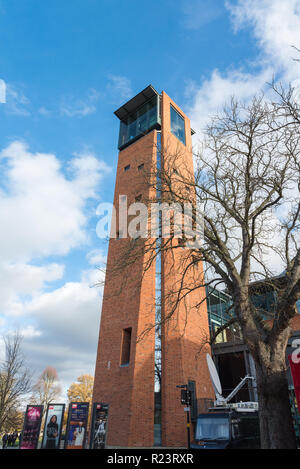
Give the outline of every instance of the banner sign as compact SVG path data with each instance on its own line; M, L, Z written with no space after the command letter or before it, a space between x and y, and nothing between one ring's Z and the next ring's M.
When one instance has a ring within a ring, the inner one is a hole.
M47 411L44 428L42 444L42 449L59 449L60 442L62 429L65 406L65 404L48 404Z
M108 413L109 405L104 403L94 403L93 408L92 422L91 431L90 445L90 449L104 449L105 447L107 431L108 419Z
M300 357L298 354L297 359L297 363L296 360L292 360L292 354L288 356L290 367L291 373L293 381L295 394L297 402L299 415L300 413Z
M84 449L85 445L87 430L88 417L89 407L89 403L77 402L71 402L69 406L68 418L68 422L66 431L65 442L65 449Z
M28 405L26 409L23 428L22 433L20 448L23 449L35 449L37 448L40 430L43 413L43 405Z

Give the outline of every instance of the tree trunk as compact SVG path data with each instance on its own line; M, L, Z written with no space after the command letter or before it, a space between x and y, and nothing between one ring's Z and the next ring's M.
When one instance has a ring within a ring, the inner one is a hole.
M256 362L257 386L259 405L260 428L261 436L261 447L264 449L294 449L297 447L295 433L293 425L289 398L287 377L286 372L285 357L284 354L279 364L277 355L276 366L271 361L267 367L265 359L263 364Z

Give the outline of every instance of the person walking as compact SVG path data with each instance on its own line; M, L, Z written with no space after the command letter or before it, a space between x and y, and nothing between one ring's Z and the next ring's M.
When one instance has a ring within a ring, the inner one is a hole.
M14 431L14 433L12 435L12 445L14 448L16 441L18 435L16 431Z
M7 447L8 437L7 433L3 433L5 434L2 437L2 449L5 449Z

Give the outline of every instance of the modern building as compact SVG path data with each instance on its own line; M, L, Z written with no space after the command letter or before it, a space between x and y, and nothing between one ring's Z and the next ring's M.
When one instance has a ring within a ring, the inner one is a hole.
M156 240L157 254L153 262L149 262L149 252L143 251L144 239L138 239L142 254L133 262L118 270L117 266L122 255L133 241L126 233L127 227L119 224L116 228L117 238L110 238L102 309L94 388L93 402L106 402L109 406L107 447L187 447L186 416L180 398L180 390L176 386L189 384L199 398L214 398L213 391L207 368L205 355L210 346L203 346L203 336L209 337L209 327L205 300L198 308L199 300L205 299L205 288L188 294L188 300L180 303L171 318L164 322L172 308L173 295L182 278L182 261L187 249L178 241L178 249L168 252L160 252L159 246L160 238ZM127 195L127 205L137 201L146 201L159 194L159 184L148 185L147 175L154 174L165 165L167 153L176 155L176 162L193 174L193 164L191 138L192 132L189 119L165 92L158 93L152 86L148 86L114 113L120 119L119 154L114 199L117 217L120 212L120 205ZM196 272L185 277L186 284L191 285L193 275L202 275L202 264L198 263ZM143 268L148 261L148 269Z
M238 327L233 325L223 331L212 346L212 354L218 370L223 391L224 396L228 395L236 386L240 381L242 377L248 374L255 378L256 375L254 362L248 348L244 343ZM232 302L230 296L222 291L208 287L206 291L207 293L207 307L211 337L217 329L228 321L229 317L229 310L232 316L233 312L231 308ZM266 319L267 320L271 318L277 301L277 294L275 290L271 285L261 283L253 285L253 290L252 301ZM291 407L296 437L300 442L300 413L297 404L293 382L289 365L288 368L288 382ZM257 401L256 385L255 380L247 383L236 395L234 399L236 402L241 401ZM289 339L286 354L288 365L288 356L293 352L292 343L296 339L300 342L300 314L298 314L292 319L292 335ZM297 307L300 312L300 302L297 302ZM279 276L278 279L283 278Z

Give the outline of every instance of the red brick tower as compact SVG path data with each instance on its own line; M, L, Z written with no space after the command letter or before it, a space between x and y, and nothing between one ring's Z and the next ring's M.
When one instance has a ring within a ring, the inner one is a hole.
M161 329L159 365L161 387L155 387L155 368L158 359L155 350L158 346L154 330L143 335L148 326L155 324L158 312L157 301L159 296L162 317L167 316L170 306L170 292L181 279L182 257L184 249L179 249L160 256L145 273L143 267L148 255L140 256L119 275L114 268L122 250L130 241L123 232L123 227L117 226L118 239L111 239L109 245L95 376L93 401L109 403L109 412L107 446L130 447L151 447L158 444L167 447L186 447L186 418L180 400L180 390L175 386L195 382L197 397L214 397L207 369L204 350L199 354L199 350L203 344L203 336L209 334L207 311L205 301L200 307L196 308L205 294L204 288L189 294L185 305L179 305L173 317ZM160 95L150 85L115 112L120 121L119 155L114 200L117 216L122 196L126 195L128 205L134 202L151 198L155 189L148 184L144 175L150 173L158 164L165 165L164 148L171 152L180 150L180 163L191 172L193 167L190 120L164 92ZM202 266L198 264L196 275L201 276ZM190 283L192 279L187 277L185 282Z

